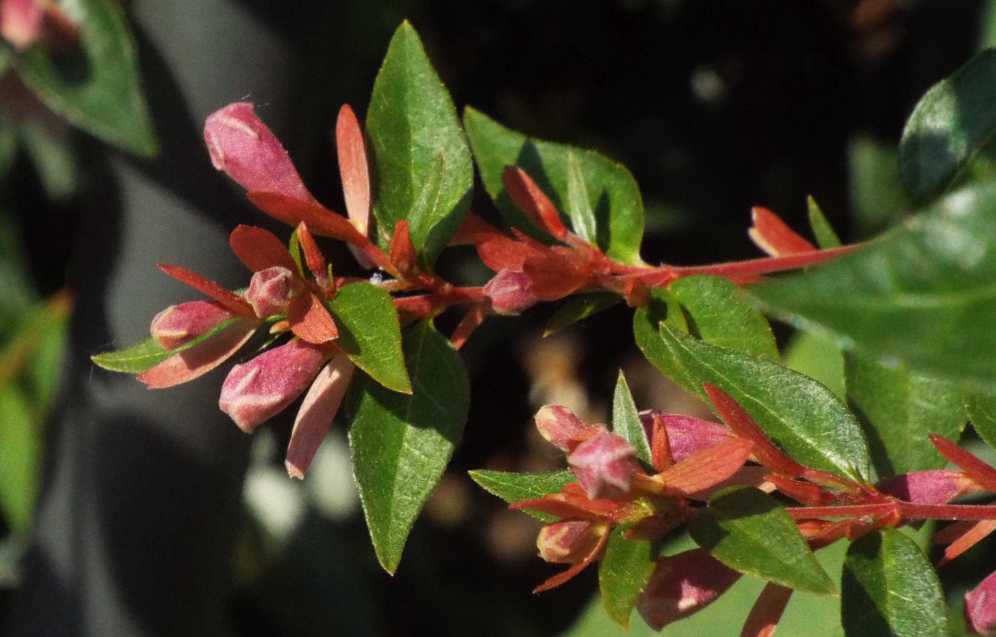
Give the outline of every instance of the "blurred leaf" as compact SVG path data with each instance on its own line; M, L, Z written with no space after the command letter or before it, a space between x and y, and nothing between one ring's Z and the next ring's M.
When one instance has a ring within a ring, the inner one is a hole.
M734 570L755 575L784 586L820 594L833 594L836 590L833 582L822 568L797 528L795 523L773 497L751 487L738 487L722 491L711 498L708 506L688 526L695 541L717 559Z
M432 181L434 172L439 172L438 192L428 198L432 203L412 221L411 240L425 263L432 263L459 227L470 203L473 175L471 156L450 95L434 69L414 28L406 21L396 30L374 84L366 122L375 170L375 216L383 232L390 238L397 220L409 219L426 185ZM445 170L440 169L437 158L444 164Z
M4 179L12 167L17 155L18 146L15 129L12 123L0 115L0 184L2 184ZM2 62L0 59L0 77L3 73ZM0 58L3 54L3 49L0 47Z
M620 303L621 299L616 293L597 293L579 294L568 298L555 312L546 325L544 332L544 337L552 335L564 328Z
M0 349L0 389L17 379L24 378L27 382L24 388L30 390L31 394L25 398L33 405L33 413L38 417L47 407L49 398L60 371L58 367L62 359L69 313L72 303L67 291L54 294L50 299L23 312L13 335Z
M57 131L48 128L41 123L28 123L20 127L18 133L22 144L33 163L46 194L53 200L63 200L74 194L78 187L79 178L75 156L67 135L59 135Z
M769 311L798 327L832 338L842 348L866 353L891 366L903 364L915 371L944 378L974 382L984 388L996 381L996 334L982 318L996 315L996 210L996 183L963 190L948 196L923 213L852 254L846 255L829 264L752 287L751 292Z
M992 107L996 94L996 50L986 50L978 54L951 75L936 84L919 100L905 126L899 146L900 166L904 183L916 201L924 201L947 190L996 133L996 112Z
M226 329L245 320L240 318L233 318L223 321L207 332L171 350L164 349L151 337L132 346L121 350L105 352L91 356L92 362L102 368L111 371L138 374L151 368L173 355L192 348L219 334Z
M564 470L546 473L522 473L488 470L474 470L467 473L483 489L509 503L530 499L537 499L549 494L558 492L567 484L576 480L574 476L569 470ZM547 522L556 521L556 516L529 510L524 512L542 521Z
M29 402L16 384L7 384L0 388L0 471L0 508L10 528L16 533L24 533L28 531L37 494L40 467L41 439Z
M842 619L847 637L944 637L948 635L944 597L937 575L927 558L911 539L901 531L888 529L864 537L850 544L844 566L842 585Z
M158 145L142 91L135 47L121 5L114 0L77 0L61 5L70 17L79 22L81 50L70 53L56 53L43 46L35 47L14 58L14 64L22 80L53 110L74 124L112 144L139 155L150 156L157 154Z
M33 283L27 269L27 262L22 247L21 236L13 217L4 210L0 209L0 335L13 325L36 299Z
M854 235L859 238L871 236L895 224L912 205L899 173L898 155L895 147L881 143L869 137L859 136L851 141L848 148L848 162L850 202L853 213Z
M946 463L931 443L928 436L931 432L957 441L966 422L961 392L955 383L929 378L900 367L888 368L875 361L856 354L847 354L845 358L846 385L849 398L865 417L869 426L866 430L874 463L880 479L911 471L944 467Z
M623 372L620 370L615 388L612 409L612 427L614 432L623 438L633 446L639 459L652 466L651 451L647 436Z
M340 336L337 343L346 353L354 364L387 388L406 394L411 393L412 389L402 350L402 339L399 319L391 297L385 290L364 281L343 286L329 305L340 331Z
M825 216L817 202L812 196L807 196L807 202L808 216L809 222L819 248L826 249L837 247L841 245L841 240Z
M414 395L394 393L365 376L353 381L348 409L352 424L349 436L355 476L371 539L380 564L389 573L395 573L409 533L419 512L440 478L462 434L468 413L469 385L463 363L447 339L439 334L429 322L422 322L406 330L404 340L405 361L411 374Z
M61 377L66 351L69 323L69 303L67 302L64 308L51 309L51 302L45 319L41 324L41 335L30 364L26 371L28 387L31 391L36 417L43 417L50 405Z
M625 528L617 527L611 532L605 552L599 565L599 586L603 604L610 617L623 627L628 626L632 610L640 594L645 587L656 565L656 553L653 549L652 543L646 540L629 540L624 537Z
M982 440L992 448L996 449L996 395L986 392L973 392L966 395L965 402L967 415L972 424L973 428Z
M570 158L574 156L578 170L573 193L576 199L581 197L579 182L583 181L589 207L593 212L596 223L597 245L612 257L626 263L640 263L639 251L644 229L644 211L642 199L635 179L625 167L597 153L562 144L538 140L504 127L480 112L469 107L464 110L464 124L485 188L508 223L539 238L544 238L514 205L505 192L502 175L505 168L512 165L522 167L551 199L561 212L567 214L575 231L580 234L583 230L574 223L588 223L587 213L573 205L571 199Z
M980 31L977 43L977 49L982 50L991 47L996 46L996 1L992 0L985 0L979 19Z
M816 380L823 384L842 400L846 399L843 353L830 341L807 332L796 332L786 348L784 359L785 366Z

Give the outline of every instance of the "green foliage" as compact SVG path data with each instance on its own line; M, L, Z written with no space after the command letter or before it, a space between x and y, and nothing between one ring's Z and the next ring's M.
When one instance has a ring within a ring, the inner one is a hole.
M797 332L793 336L785 350L784 361L785 366L818 381L828 388L839 398L846 399L844 368L844 359L842 353L833 343L828 340L807 332Z
M966 413L974 429L983 440L991 447L996 448L996 395L986 392L974 392L966 395L965 400Z
M625 528L619 527L613 530L609 538L605 553L599 565L599 587L605 609L609 616L623 627L628 626L632 609L654 570L656 561L656 553L651 542L644 540L631 540L624 537Z
M168 350L162 347L151 337L125 349L107 352L91 356L92 362L104 369L111 371L138 374L151 368L173 355L186 351L210 339L243 320L239 318L232 318L221 322L212 329L189 341L175 348Z
M652 464L650 446L646 433L624 375L620 369L614 393L612 408L612 419L613 431L629 442L635 449L638 457L648 465Z
M895 147L866 136L858 136L850 142L848 149L849 195L853 216L854 235L863 238L873 235L893 225L913 206L900 177L897 151Z
M825 216L815 199L811 195L807 199L807 205L808 217L811 228L816 239L817 246L822 249L828 249L837 247L841 245L841 240Z
M41 438L36 419L28 399L16 385L8 384L0 388L0 412L3 416L0 420L0 510L11 529L16 533L25 533L29 528L40 477Z
M522 473L488 470L475 470L469 472L469 476L483 489L509 503L523 500L540 498L549 494L559 492L561 488L575 480L574 475L568 470L564 470L546 473ZM524 512L544 522L555 521L555 517L548 514L530 510Z

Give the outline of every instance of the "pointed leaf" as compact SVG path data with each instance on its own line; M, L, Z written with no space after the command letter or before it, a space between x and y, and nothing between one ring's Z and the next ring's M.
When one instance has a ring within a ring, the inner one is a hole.
M620 297L613 293L591 293L589 294L578 294L567 299L554 313L548 321L544 330L544 337L549 336L568 326L592 316L621 302Z
M722 491L711 499L708 507L689 524L692 536L699 545L729 567L742 572L755 575L784 586L820 594L833 594L836 587L821 566L789 516L774 498L756 489L742 487Z
M413 220L412 241L426 263L432 263L458 229L469 206L473 177L471 157L452 99L433 67L415 30L408 22L404 22L395 32L375 82L367 117L367 130L370 140L376 182L374 214L386 236L390 238L396 221L407 218L415 207L425 184L431 180L439 156L445 166L440 178L437 194L431 197L431 207L421 214L417 226Z
M654 549L652 543L646 540L631 540L624 537L625 528L618 527L612 531L599 567L599 588L606 611L611 618L624 627L628 626L632 610L655 568L657 553Z
M574 231L583 236L582 229L572 215L578 206L571 205L569 172L570 156L574 156L585 187L589 207L593 212L596 223L596 244L614 258L627 263L640 263L639 251L644 229L644 211L642 199L636 181L625 167L597 153L561 144L534 139L504 127L480 112L468 107L464 113L464 123L485 188L509 224L537 237L541 236L513 204L505 190L502 176L506 166L519 166L531 176L559 210L571 216ZM574 196L581 197L576 183Z
M991 448L996 448L996 395L985 392L972 392L967 395L965 401L966 411L973 428L982 440L986 442Z
M841 246L841 241L816 201L812 196L807 196L808 217L811 228L816 239L817 244L820 249L829 249Z
M14 532L25 533L29 531L40 479L42 440L40 424L32 414L31 405L17 384L8 384L0 388L0 412L3 416L0 420L0 510L7 525Z
M164 349L151 337L130 347L120 350L105 352L91 356L92 362L102 368L111 371L138 374L148 370L176 354L189 350L212 338L233 325L244 322L239 318L233 318L221 322L205 333L171 350Z
M564 470L546 473L522 473L488 470L475 470L469 472L470 477L483 489L509 503L537 499L549 494L558 492L567 484L576 481L572 471ZM550 522L556 520L555 516L524 508L524 512L544 522Z
M620 369L615 389L612 410L612 430L632 445L638 458L649 465L652 463L650 446L646 433L624 375Z
M842 584L842 621L847 637L944 637L948 635L947 616L943 593L937 575L926 557L913 540L899 530L885 530L867 535L850 545L844 565Z
M379 562L386 571L393 574L399 563L405 542L419 512L440 478L461 436L467 418L469 399L469 384L462 362L447 340L427 321L406 330L404 346L406 364L412 375L414 394L408 395L392 392L368 378L354 378L348 410L352 424L349 437L355 476L369 531Z

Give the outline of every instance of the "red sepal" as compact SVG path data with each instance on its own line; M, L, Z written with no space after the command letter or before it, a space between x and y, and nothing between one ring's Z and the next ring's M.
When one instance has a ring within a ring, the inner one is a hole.
M275 266L280 266L292 271L296 271L296 266L282 241L278 237L268 230L258 227L246 225L238 225L229 235L229 244L235 254L246 267L254 273Z
M318 346L338 338L338 329L330 314L321 301L314 293L305 292L292 299L288 308L288 319L290 327L293 333L304 341Z
M561 241L566 240L568 233L555 206L528 174L521 168L514 166L507 166L503 172L502 179L507 193L512 201L530 220L537 227L544 230L553 237Z
M410 237L409 228L409 223L405 220L400 220L395 225L394 232L389 245L389 257L391 262L400 274L406 277L416 272L416 253Z
M746 620L741 633L741 637L772 637L792 595L792 589L768 582L759 595Z
M784 256L816 250L814 245L791 229L781 218L771 211L763 207L755 206L751 210L753 225L748 232L750 237L759 248L771 256Z
M367 235L371 202L371 193L368 161L364 137L359 121L349 104L344 104L340 109L337 119L335 133L338 163L346 207L349 219L361 234Z
M156 266L163 272L169 276L195 289L214 300L236 315L255 318L253 310L249 303L239 296L216 283L197 273L177 265L160 263Z
M331 284L332 282L327 281L328 277L327 264L324 255L318 247L314 238L305 222L301 222L297 227L297 232L299 243L302 249L306 264L313 276L320 284L325 283Z
M932 443L941 455L954 464L960 467L968 477L972 479L986 490L996 492L996 470L969 452L961 448L955 443L935 433L931 433L929 437Z

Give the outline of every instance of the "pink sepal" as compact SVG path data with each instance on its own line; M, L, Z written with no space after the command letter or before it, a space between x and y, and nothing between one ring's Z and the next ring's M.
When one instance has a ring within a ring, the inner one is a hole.
M285 467L289 475L294 478L302 479L323 439L329 431L351 381L354 367L346 355L340 352L322 368L313 382L303 400L295 420L286 454Z

